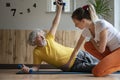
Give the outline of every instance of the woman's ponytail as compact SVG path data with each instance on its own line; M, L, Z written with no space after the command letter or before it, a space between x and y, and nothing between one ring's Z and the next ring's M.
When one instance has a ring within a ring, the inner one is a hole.
M88 8L90 15L91 19L93 22L99 19L98 18L98 17L95 10L94 6L91 4L87 5L90 6Z
M94 8L93 5L89 4L90 5L86 5L77 9L73 12L72 17L73 18L80 20L84 19L83 18L93 21L93 22L98 19L98 17Z

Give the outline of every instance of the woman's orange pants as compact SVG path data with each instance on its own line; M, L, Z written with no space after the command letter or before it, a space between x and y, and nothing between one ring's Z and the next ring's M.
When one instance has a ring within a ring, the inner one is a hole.
M92 55L100 60L100 62L93 68L92 72L94 75L95 76L100 77L101 76L105 76L112 73L120 70L120 48L112 52L110 52L110 51L107 47L104 53L102 53L102 54L97 51L94 47L91 42L86 42L84 46L85 50L87 51Z

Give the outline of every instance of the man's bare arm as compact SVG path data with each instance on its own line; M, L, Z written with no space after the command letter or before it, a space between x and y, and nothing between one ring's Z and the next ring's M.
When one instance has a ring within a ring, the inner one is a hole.
M57 3L60 1L56 0L56 6L57 4L56 8L57 8L55 17L52 23L52 27L50 29L49 33L51 33L54 37L55 35L60 21L62 10L62 8L63 6Z

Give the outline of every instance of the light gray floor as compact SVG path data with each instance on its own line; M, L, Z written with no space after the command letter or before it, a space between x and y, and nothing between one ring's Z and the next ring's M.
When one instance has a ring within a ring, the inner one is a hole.
M14 69L0 69L0 80L120 80L120 74L111 74L107 76L103 77L95 77L91 74L19 74L19 75L15 73L20 70ZM43 70L42 68L43 71L47 70L48 71L47 69ZM48 69L51 70L53 69Z

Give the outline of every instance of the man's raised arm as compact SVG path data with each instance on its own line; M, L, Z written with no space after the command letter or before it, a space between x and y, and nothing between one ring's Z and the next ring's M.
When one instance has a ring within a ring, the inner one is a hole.
M55 17L52 23L52 25L49 32L50 33L54 36L55 36L58 26L60 21L62 10L63 5L58 4L62 2L59 2L59 0L56 0L56 8L57 8Z

